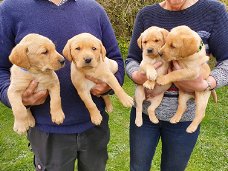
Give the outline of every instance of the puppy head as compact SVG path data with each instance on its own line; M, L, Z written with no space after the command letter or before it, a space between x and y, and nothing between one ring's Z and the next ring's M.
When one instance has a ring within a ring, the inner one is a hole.
M168 34L165 45L163 46L159 52L159 53L165 60L169 61L174 60L178 60L186 58L198 52L201 43L201 39L200 37L197 33L186 26L179 26L174 28L173 28L169 34Z
M159 55L158 52L163 45L165 44L166 38L169 32L165 29L154 26L152 26L144 31L138 39L137 41L138 45L142 50L143 52L143 56L147 56L151 58L155 58Z
M24 68L28 70L32 69L38 71L58 70L59 69L64 66L64 58L56 51L55 46L52 41L45 37L38 34L28 34L21 40L19 44L14 47L9 57L10 61L14 64L20 67Z
M69 61L73 61L78 68L93 68L97 66L101 60L104 61L106 55L106 51L100 40L94 36L88 33L82 33L75 36L69 40L68 41L63 50L63 54Z

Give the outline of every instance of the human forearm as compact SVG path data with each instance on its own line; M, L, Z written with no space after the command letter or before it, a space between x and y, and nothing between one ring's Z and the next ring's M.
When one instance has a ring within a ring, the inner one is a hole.
M127 59L126 62L126 72L130 79L131 78L132 80L132 73L136 71L139 71L139 63L136 61L132 59Z
M211 89L218 88L223 86L228 85L228 60L225 60L217 65L212 71L210 75L207 79L203 79L202 76L200 76L196 79L191 81L187 81L175 82L175 84L178 88L188 92L197 91L202 91L208 88ZM177 65L175 65L176 69L179 69Z
M6 8L2 8L2 6L1 5L0 16L0 41L0 66L0 101L4 104L9 107L11 106L9 102L7 93L9 85L10 85L10 68L12 65L9 60L8 57L12 49L15 45L13 38L15 35L12 34L12 32L11 28L13 19L8 16L9 13L6 12Z
M137 84L138 84L142 85L147 79L145 74L141 72L140 73L139 67L139 63L136 61L131 59L127 59L126 62L126 72L130 79Z
M7 94L8 89L10 82L10 72L5 68L4 70L1 66L0 69L0 84L1 82L0 87L0 101L7 106L10 107L10 105Z
M214 21L213 29L210 36L209 43L209 47L211 54L215 57L218 62L218 63L211 73L209 79L212 79L212 83L213 81L213 77L216 81L216 87L214 88L218 88L223 86L228 85L228 36L228 28L227 30L228 24L228 14L224 4L220 4L220 7L216 8L216 18Z
M9 81L8 84L6 81L3 86L1 83L0 90L0 101L5 105L8 107L12 107L11 106L8 99L7 93L9 85Z
M118 42L117 42L115 34L110 21L104 9L102 9L103 11L100 16L102 18L100 19L101 23L102 35L101 40L106 50L106 55L108 58L113 60L117 62L118 66L118 70L115 74L115 76L120 84L123 85L124 79L124 63L121 55L120 50L118 46Z
M210 75L214 78L216 82L216 87L214 88L218 88L223 86L227 86L228 84L228 59L226 60L225 60L218 64L212 71Z

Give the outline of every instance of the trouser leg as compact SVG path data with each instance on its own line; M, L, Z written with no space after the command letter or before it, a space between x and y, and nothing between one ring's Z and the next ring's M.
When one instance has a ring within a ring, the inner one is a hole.
M28 132L28 139L30 142L33 151L35 156L34 161L36 171L73 171L74 169L74 165L77 154L77 144L76 140L77 134L56 134L43 132L38 129L38 128L35 127L30 129Z
M108 116L107 114L103 114L103 120L99 126L96 126L78 135L78 171L105 171L105 169L108 157L107 147L110 137L110 132L108 124Z
M188 133L187 134L186 129L190 124L192 122L180 122L176 124L172 124L168 122L162 122L161 124L162 129L161 133L162 147L161 168L161 171L184 171L186 167L192 152L197 140L199 133L199 128L193 133Z
M151 166L153 157L160 137L160 129L159 124L155 124L151 122L148 115L142 114L143 120L143 126L139 127L135 125L135 117L136 115L135 108L132 108L130 122L130 170L133 171L150 171Z

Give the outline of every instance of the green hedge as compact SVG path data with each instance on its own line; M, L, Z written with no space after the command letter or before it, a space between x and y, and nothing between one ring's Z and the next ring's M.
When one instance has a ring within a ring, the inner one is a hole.
M108 14L114 28L117 37L122 37L129 38L131 35L134 22L137 12L143 7L149 4L153 4L159 2L161 2L161 0L97 0L105 9Z

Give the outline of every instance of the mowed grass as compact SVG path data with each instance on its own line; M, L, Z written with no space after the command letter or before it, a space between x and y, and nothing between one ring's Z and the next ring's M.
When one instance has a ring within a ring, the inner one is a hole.
M217 90L219 100L218 104L214 104L211 98L208 105L206 115L201 125L201 133L188 165L187 171L228 171L228 145L227 141L228 127L228 107L227 103L228 97L228 87L224 87ZM13 116L11 110L0 104L0 171L30 171L34 170L32 162L33 162L33 157L32 153L27 146L28 146L28 142L26 136L19 136L12 130L13 124ZM114 95L112 99L114 107L114 112L110 113L110 121L111 139L109 145L109 158L107 166L107 171L129 171L129 115L130 109L123 107ZM152 171L159 171L161 149L161 143L159 143L153 162ZM126 76L125 80L124 89L131 95L133 95L135 87L130 80Z

